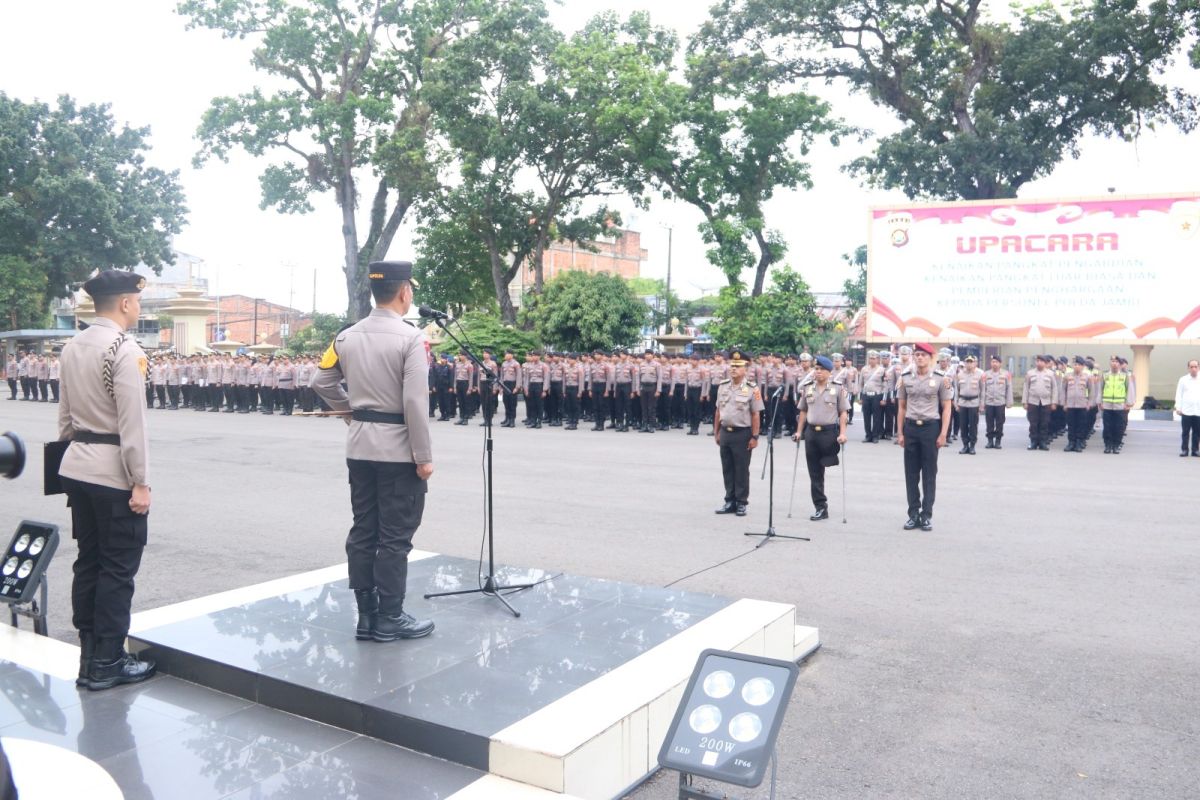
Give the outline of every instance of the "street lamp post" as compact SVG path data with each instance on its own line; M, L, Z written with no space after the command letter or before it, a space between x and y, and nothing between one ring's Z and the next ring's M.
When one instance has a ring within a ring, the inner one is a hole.
M671 281L672 261L673 239L673 227L667 226L668 232L668 259L666 281L666 320L664 326L665 333L671 333Z

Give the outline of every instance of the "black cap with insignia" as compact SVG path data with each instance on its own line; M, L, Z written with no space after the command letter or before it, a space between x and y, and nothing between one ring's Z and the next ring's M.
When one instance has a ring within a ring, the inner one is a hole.
M412 262L406 261L379 261L368 264L368 278L373 281L408 281L415 287L419 286L412 276Z
M123 294L140 293L146 284L145 278L133 272L112 269L102 271L84 283L83 288L91 297L109 296Z

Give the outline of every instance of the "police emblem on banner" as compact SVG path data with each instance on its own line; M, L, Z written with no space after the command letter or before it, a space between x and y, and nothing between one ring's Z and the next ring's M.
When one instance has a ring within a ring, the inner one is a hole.
M912 215L906 212L895 212L888 216L886 222L889 232L888 236L891 243L894 247L903 247L909 242L909 229L912 223Z
M1190 201L1184 201L1173 204L1170 212L1171 225L1182 239L1193 239L1200 233L1200 202Z

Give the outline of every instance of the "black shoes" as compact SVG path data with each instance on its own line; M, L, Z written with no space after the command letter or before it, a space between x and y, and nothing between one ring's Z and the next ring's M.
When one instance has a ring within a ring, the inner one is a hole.
M828 519L829 516L827 508L823 507L818 509L809 517L810 521L819 521Z
M736 506L735 515L741 517L746 516L747 512L747 504L737 504Z
M358 612L355 639L362 641L372 640L376 625L378 606L378 596L375 589L354 591Z
M1037 448L1038 450L1043 451L1049 451L1049 448L1047 444L1040 444Z
M919 520L915 517L909 517L904 524L903 527L904 530L909 531L913 530L920 526Z
M88 686L88 665L94 656L95 642L93 635L90 631L80 631L79 635L80 641L80 658L79 671L75 686L82 688Z
M389 642L404 639L410 639L421 638L430 634L435 626L432 620L418 620L407 613L402 611L397 614L378 614L372 632L372 638L377 642Z
M921 517L920 522L920 527L922 531L928 532L933 530L931 519L927 517Z
M714 511L715 514L728 514L736 512L736 504L732 501L726 501L722 506Z
M975 446L973 442L967 449L967 453L971 455L975 455L976 453Z
M144 681L155 673L155 665L153 661L141 661L124 651L123 638L95 640L93 656L87 661L86 687L91 691L99 691L121 685Z
M1032 451L1039 449L1037 444L1035 442L1031 441L1029 445L1027 446L1027 450Z
M957 453L962 454L967 454L969 450L969 449L968 445L964 444Z

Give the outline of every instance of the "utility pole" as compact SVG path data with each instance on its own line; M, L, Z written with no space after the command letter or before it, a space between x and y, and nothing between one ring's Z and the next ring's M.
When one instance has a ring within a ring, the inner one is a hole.
M671 281L672 261L673 239L673 227L667 226L668 232L668 257L666 281L666 321L664 325L664 333L672 333L671 314Z

